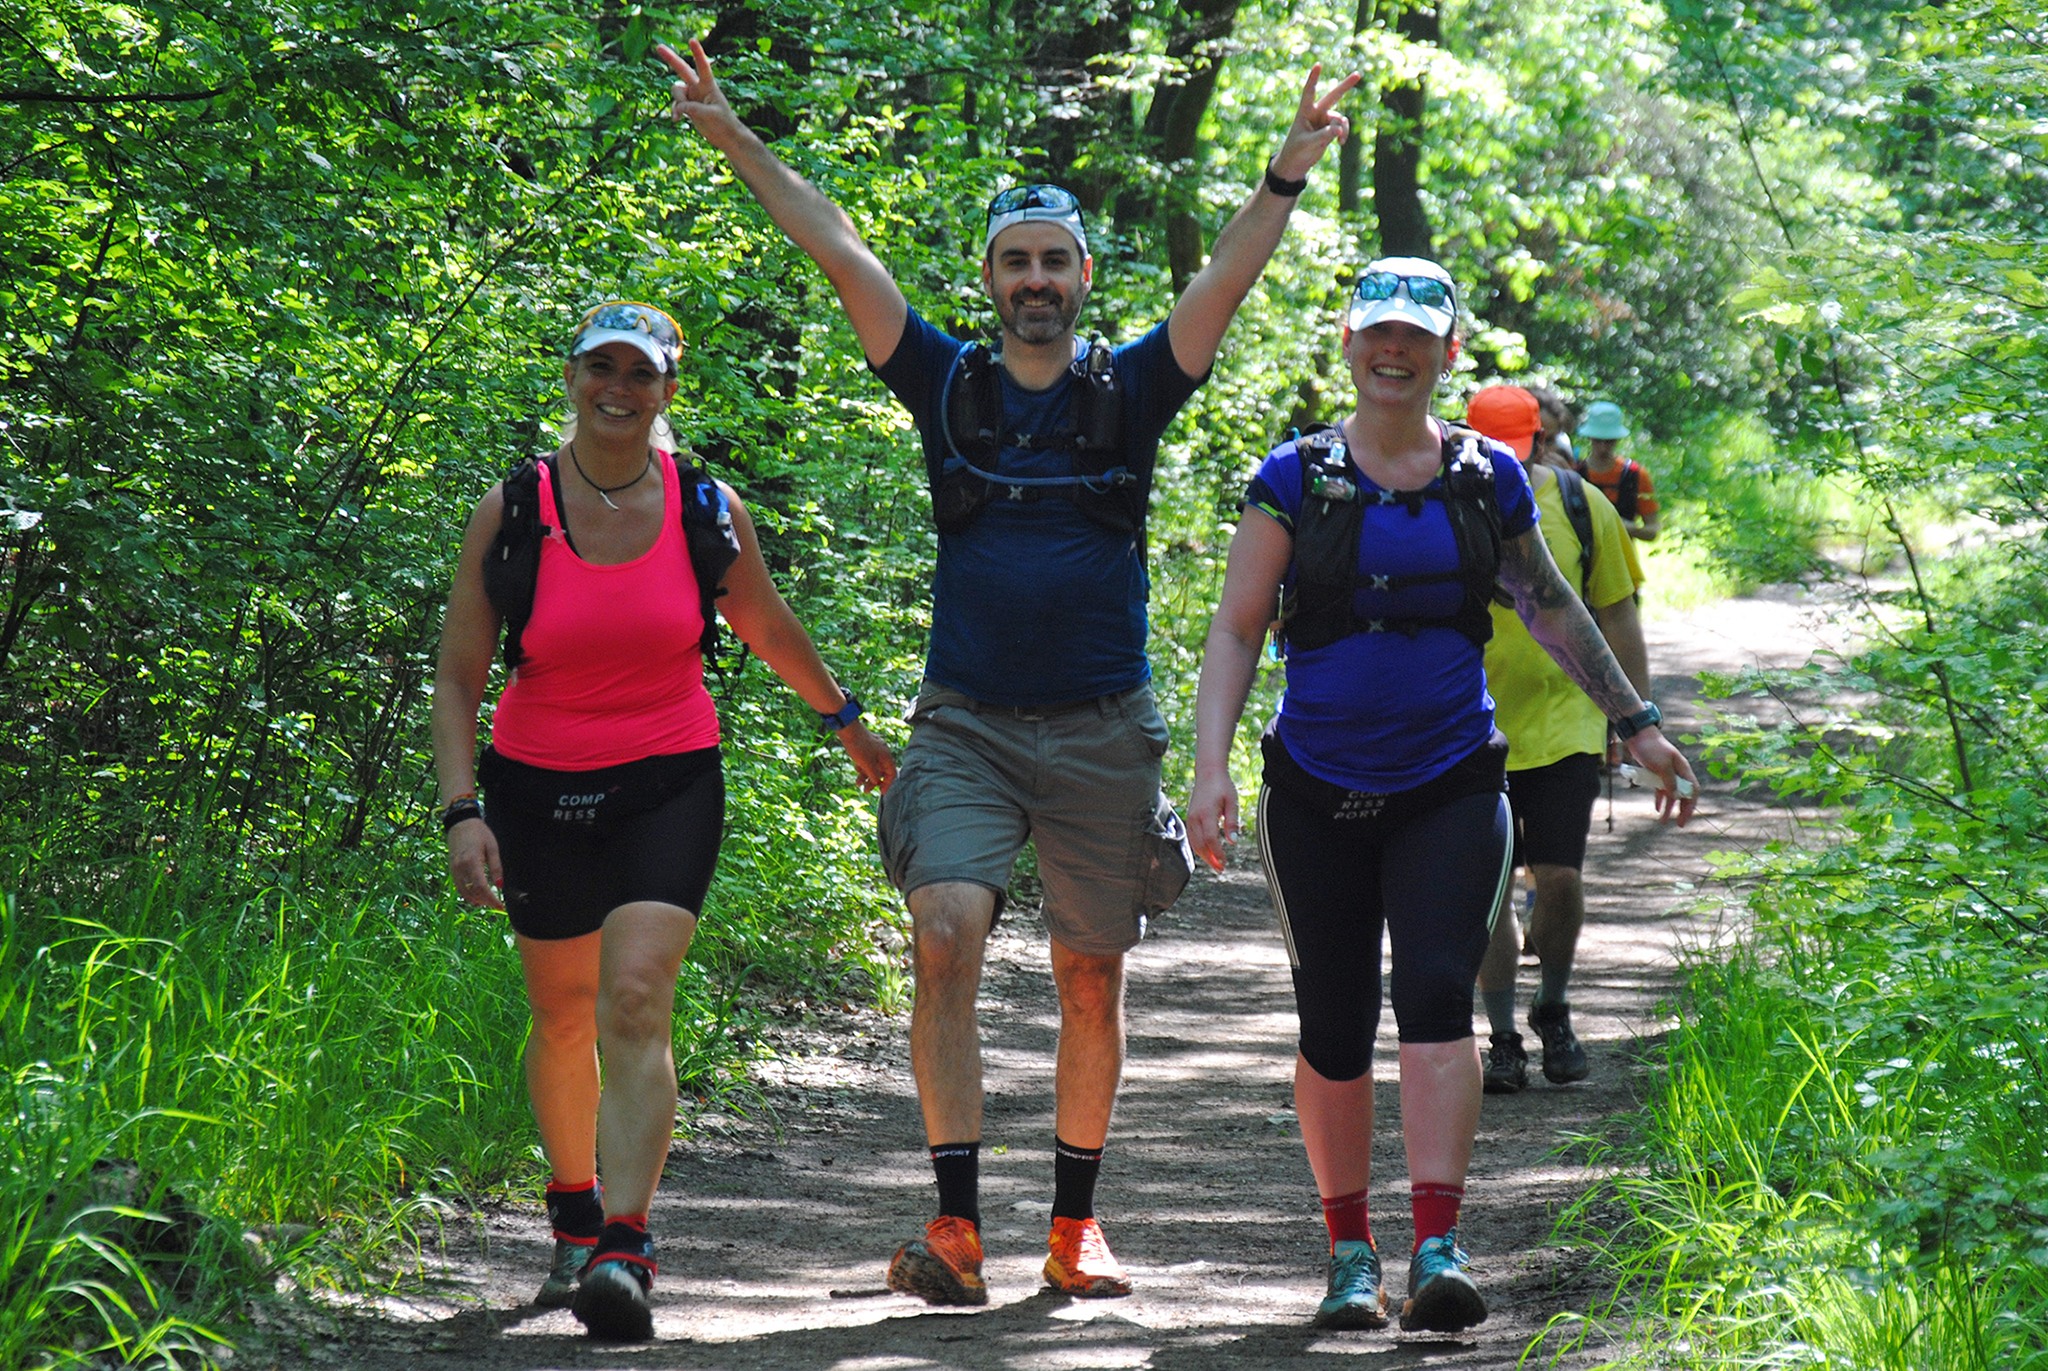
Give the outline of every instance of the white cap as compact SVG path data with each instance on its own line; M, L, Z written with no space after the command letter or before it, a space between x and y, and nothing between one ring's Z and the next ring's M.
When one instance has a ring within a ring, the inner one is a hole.
M1440 337L1447 337L1454 331L1456 323L1456 285L1445 268L1432 260L1413 257L1392 257L1376 260L1368 265L1360 279L1379 274L1433 279L1444 283L1450 298L1443 306L1424 305L1414 301L1404 280L1391 295L1381 299L1363 300L1354 295L1348 307L1346 321L1348 329L1357 332L1389 319L1396 319L1414 324Z
M643 353L657 369L666 373L676 366L675 353L665 349L648 334L636 330L594 329L585 333L577 342L571 354L574 357L612 343L627 343Z
M1035 221L1056 223L1074 238L1082 256L1086 258L1089 254L1081 212L1074 196L1059 186L1015 186L997 197L997 202L1013 197L1023 198L1024 203L1017 208L993 211L988 215L984 247L985 258L1000 232L1017 224Z

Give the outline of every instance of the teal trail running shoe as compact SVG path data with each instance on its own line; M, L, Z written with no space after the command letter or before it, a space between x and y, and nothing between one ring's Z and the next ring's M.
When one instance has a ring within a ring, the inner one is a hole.
M1400 1316L1400 1327L1405 1331L1456 1332L1483 1322L1489 1311L1468 1271L1470 1256L1457 1245L1455 1229L1446 1234L1426 1239L1411 1259L1408 1294Z
M1347 1240L1336 1243L1329 1262L1328 1293L1320 1303L1313 1320L1315 1327L1339 1329L1380 1329L1388 1323L1387 1298L1383 1287L1380 1261L1370 1241Z

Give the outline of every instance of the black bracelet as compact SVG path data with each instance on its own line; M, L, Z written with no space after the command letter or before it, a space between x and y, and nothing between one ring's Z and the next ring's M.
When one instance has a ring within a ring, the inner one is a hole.
M483 812L480 803L474 796L462 796L453 801L439 813L445 833L461 823L471 819L483 819Z
M1304 192L1308 184L1306 177L1296 180L1285 180L1277 176L1273 167L1273 163L1270 158L1264 173L1264 183L1267 190L1278 198L1296 198Z
M864 715L864 707L858 697L851 691L841 687L845 702L840 710L834 713L819 713L820 726L826 731L836 732L849 726Z

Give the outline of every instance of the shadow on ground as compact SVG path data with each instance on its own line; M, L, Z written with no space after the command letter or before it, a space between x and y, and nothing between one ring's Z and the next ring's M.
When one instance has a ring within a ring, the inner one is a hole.
M1717 938L1728 889L1711 885L1709 854L1791 836L1816 820L1725 784L1708 783L1698 821L1683 832L1657 826L1647 795L1623 792L1597 809L1586 877L1591 912L1573 993L1575 1022L1592 1055L1591 1081L1487 1099L1462 1229L1493 1314L1460 1339L1317 1333L1306 1320L1321 1292L1324 1233L1290 1103L1294 1026L1286 961L1256 869L1203 874L1131 959L1129 1064L1098 1203L1138 1291L1126 1300L1079 1303L1040 1285L1051 1188L1050 1066L1057 1024L1041 928L1026 910L1006 919L992 947L983 1006L990 1090L983 1165L990 1308L937 1312L882 1287L887 1257L929 1217L930 1190L902 1025L870 1014L810 1023L762 1073L774 1118L705 1117L673 1151L651 1223L660 1245L656 1343L611 1349L587 1343L569 1314L527 1304L547 1260L539 1207L481 1213L451 1237L431 1282L384 1301L320 1309L245 1344L237 1365L503 1371L549 1368L832 1368L836 1371L1302 1368L1367 1365L1510 1368L1555 1315L1582 1315L1607 1293L1590 1254L1551 1243L1556 1216L1587 1187L1585 1138L1608 1131L1635 1103L1647 1044L1663 1031L1678 946ZM1814 616L1794 594L1736 602L1650 623L1658 694L1675 735L1699 726L1697 673L1802 662L1817 642ZM1371 1217L1396 1295L1404 1288L1410 1233L1388 1018L1378 1061L1380 1126ZM1619 1350L1596 1333L1582 1349L1547 1364L1586 1367Z

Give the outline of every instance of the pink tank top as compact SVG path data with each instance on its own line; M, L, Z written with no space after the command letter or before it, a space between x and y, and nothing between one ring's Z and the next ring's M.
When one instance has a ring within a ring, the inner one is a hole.
M493 715L492 745L509 759L554 770L583 770L716 746L721 738L716 711L705 685L700 641L704 625L680 520L679 477L671 454L660 453L660 474L664 484L664 512L659 535L650 551L626 563L598 566L574 553L559 527L549 527L542 545L533 611L522 638L526 658L502 693ZM550 470L541 464L540 497L543 514L557 511Z

